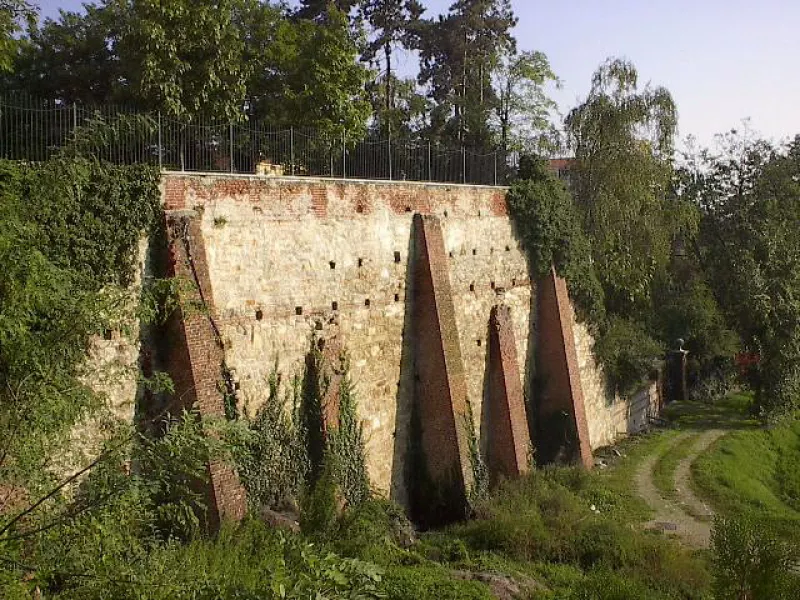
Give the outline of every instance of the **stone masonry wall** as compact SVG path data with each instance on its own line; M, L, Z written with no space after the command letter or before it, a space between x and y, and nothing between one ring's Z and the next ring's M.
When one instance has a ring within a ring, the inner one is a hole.
M80 470L97 458L102 450L103 446L119 423L132 423L135 417L137 395L139 391L140 327L135 318L135 307L139 300L144 280L152 275L148 260L149 242L144 236L139 244L132 285L127 292L125 312L130 318L123 323L125 330L109 330L102 336L96 336L91 339L87 359L81 369L80 378L96 393L102 398L102 408L95 414L82 420L71 430L68 450L53 458L51 470L59 476L68 476Z
M577 323L563 288L555 314L560 327L544 327L568 334L568 339L537 330L541 304L506 211L504 191L497 188L399 182L367 182L245 176L166 174L161 182L165 211L193 211L205 248L209 289L214 293L213 319L218 328L226 362L239 390L240 409L252 416L267 398L267 376L276 368L285 381L301 376L312 332L335 336L347 350L366 439L369 474L373 485L400 503L408 504L404 474L419 350L414 342L419 328L412 309L415 296L413 215L436 216L445 253L436 259L448 277L453 314L447 335L457 334L466 392L484 451L490 425L487 397L489 376L489 317L494 306L506 306L518 359L519 381L530 399L536 354L565 352L548 346L556 341L570 350L570 394L580 405L581 452L581 461L589 465L592 450L642 427L658 408L659 398L655 386L630 401L607 401L604 376L591 355L591 337L584 325ZM535 353L529 350L535 338L540 346Z
M611 445L621 438L641 431L648 426L650 418L658 415L661 407L660 389L656 382L650 383L629 399L623 399L610 388L601 368L597 363L592 352L593 338L585 324L576 322L573 329L580 374L583 390L590 442L592 449Z
M526 357L531 328L532 291L525 260L507 218L503 191L494 188L396 183L335 182L306 179L273 179L249 177L167 175L162 184L166 210L193 209L199 210L218 322L225 346L226 360L238 383L244 410L252 415L266 398L266 378L276 364L285 378L301 374L312 330L334 321L350 356L351 368L367 442L368 466L373 485L404 503L403 470L414 382L410 359L412 348L408 331L409 256L414 212L440 217L469 399L480 422L486 368L488 323L491 309L501 298L511 309L519 357ZM525 360L521 359L521 381L530 381Z

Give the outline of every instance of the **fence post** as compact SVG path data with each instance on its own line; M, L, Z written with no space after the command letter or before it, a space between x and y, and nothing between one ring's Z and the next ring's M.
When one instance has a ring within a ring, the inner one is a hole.
M498 176L497 155L497 151L495 151L494 154L494 185L497 186L498 184Z
M462 181L465 185L466 183L466 153L465 146L462 145Z
M234 172L233 150L234 144L234 134L233 123L229 121L229 165L230 173Z
M342 134L342 158L343 174L341 178L346 179L346 136L345 131Z
M76 131L78 126L77 107L77 103L73 103L73 136L75 133L75 129Z
M391 133L390 129L388 140L388 156L389 178L390 182L393 178L392 167L392 162Z
M163 153L162 123L161 114L159 110L158 115L158 160L159 170L163 170Z
M295 169L294 146L294 134L293 127L290 127L290 151L291 171L291 175L294 176L295 174Z
M430 140L428 143L428 181L432 181L433 180L432 173L432 146Z

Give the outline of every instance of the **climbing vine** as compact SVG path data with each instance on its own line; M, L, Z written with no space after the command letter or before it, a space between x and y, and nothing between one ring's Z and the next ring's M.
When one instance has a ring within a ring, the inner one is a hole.
M255 507L265 506L273 508L296 504L301 494L309 473L309 458L306 432L301 417L301 400L300 381L295 378L286 387L275 363L268 379L268 392L263 404L252 418L240 417L244 427L232 429L237 437L229 440L241 479L247 490L249 503Z
M480 449L479 439L476 430L474 414L471 403L467 400L467 411L464 417L464 428L466 433L470 465L473 482L468 490L467 499L470 509L488 497L490 481L488 468Z
M370 489L366 466L366 459L363 427L358 418L356 399L352 382L349 375L349 361L344 356L342 360L344 369L339 392L339 426L330 433L328 444L328 457L333 461L335 477L349 506L358 505L369 497Z
M158 170L144 165L119 166L86 159L58 157L43 163L29 164L0 161L0 193L6 206L24 223L31 237L30 242L56 266L80 277L82 285L96 290L110 284L127 285L132 281L138 245L144 233L156 225L159 208Z
M558 274L566 279L580 318L588 322L595 332L602 330L605 319L604 294L591 260L590 241L583 231L579 214L566 187L551 173L542 160L524 156L520 166L520 177L508 193L508 204L516 229L529 260L530 269L536 277L544 277L554 265Z
M363 428L358 416L356 395L349 373L349 362L345 354L338 357L336 365L326 365L316 337L312 337L302 376L295 377L285 389L276 363L269 377L267 397L253 418L243 415L239 417L238 426L227 427L228 440L232 448L238 471L246 488L252 505L274 508L302 505L311 529L321 529L336 513L336 505L342 502L348 506L358 506L370 497L370 486L367 470ZM330 385L335 385L328 376L329 368L335 369L341 377L339 381L338 411L335 424L324 424L323 403Z
M90 160L62 157L35 164L0 161L0 264L4 265L0 280L0 438L4 441L0 457L0 484L23 485L30 489L37 485L50 486L47 470L40 468L43 461L57 451L73 425L99 406L100 401L79 376L91 336L116 328L132 305L124 287L132 281L139 242L143 234L154 225L158 207L158 172L145 166L121 167Z

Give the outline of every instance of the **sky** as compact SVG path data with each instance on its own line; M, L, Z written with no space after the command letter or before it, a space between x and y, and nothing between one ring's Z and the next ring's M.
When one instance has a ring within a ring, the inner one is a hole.
M511 0L520 22L514 32L521 50L539 50L546 53L563 86L552 93L564 115L589 92L592 73L607 57L623 57L632 61L638 69L641 82L664 86L672 93L679 111L679 137L693 135L701 145L711 145L714 135L740 126L746 117L755 131L777 141L800 133L800 37L796 34L800 21L800 2L795 0L581 0ZM56 16L59 8L76 11L81 5L81 0L38 0L43 16ZM422 0L429 16L445 12L453 0ZM415 58L408 56L401 67L411 72Z

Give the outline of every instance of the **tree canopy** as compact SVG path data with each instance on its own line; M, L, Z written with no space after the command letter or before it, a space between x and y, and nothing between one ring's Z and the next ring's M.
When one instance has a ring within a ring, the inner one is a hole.
M32 24L35 19L34 11L31 5L24 0L0 0L0 71L10 70L18 43L14 35L23 29L25 23Z
M595 72L588 98L568 114L566 121L567 134L575 156L574 180L576 200L583 210L585 227L592 234L594 259L602 280L610 310L623 315L649 309L654 278L669 260L673 224L666 198L671 178L671 163L677 117L674 101L666 88L638 87L638 73L631 62L611 58Z

